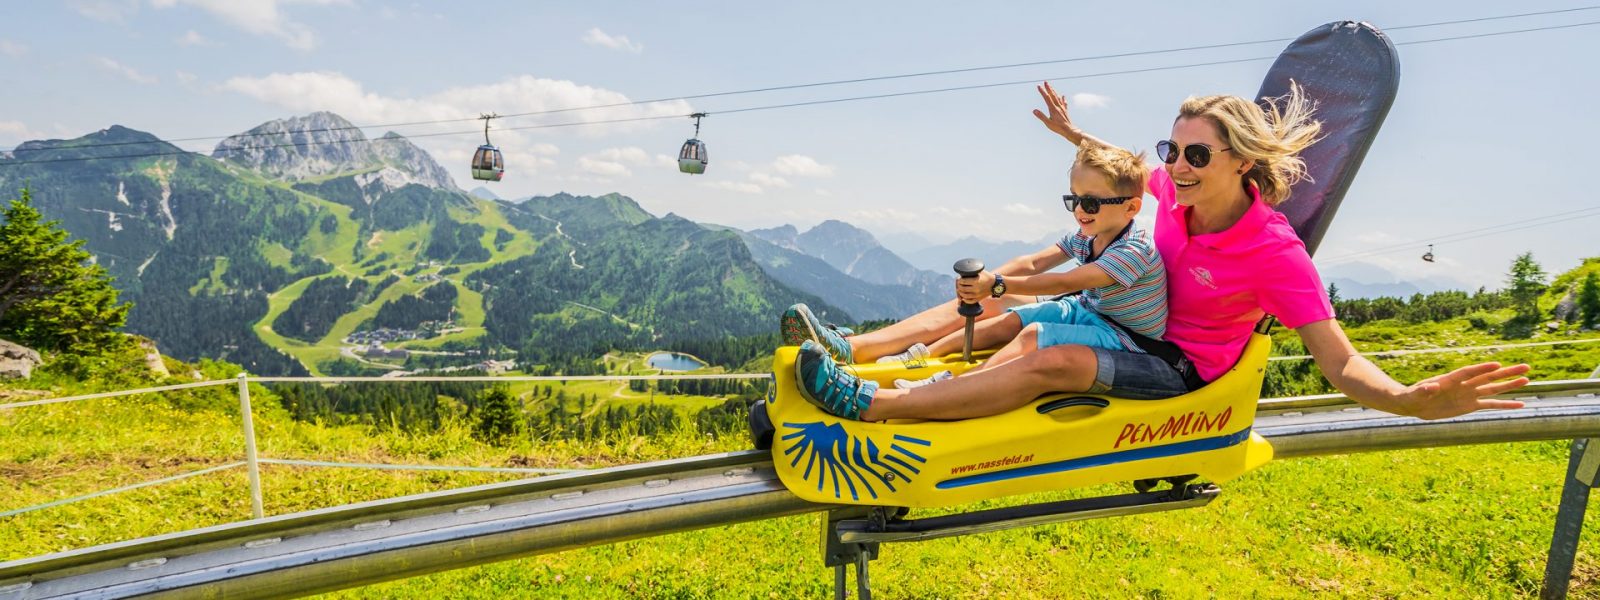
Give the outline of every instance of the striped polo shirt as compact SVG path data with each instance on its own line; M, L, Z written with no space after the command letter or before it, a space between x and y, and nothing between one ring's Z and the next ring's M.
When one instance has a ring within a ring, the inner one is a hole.
M1139 334L1159 340L1165 335L1168 312L1166 270L1154 244L1148 234L1135 223L1131 223L1126 234L1110 243L1100 256L1091 260L1093 238L1079 231L1065 236L1056 245L1081 264L1098 266L1115 281L1111 285L1083 290L1079 303ZM1138 346L1119 328L1116 333L1130 351L1140 352Z

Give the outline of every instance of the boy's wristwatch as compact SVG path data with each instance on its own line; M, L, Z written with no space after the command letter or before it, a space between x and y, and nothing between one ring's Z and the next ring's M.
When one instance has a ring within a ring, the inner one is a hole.
M991 292L991 296L994 298L998 298L1002 296L1006 293L1006 287L1003 276L997 273L994 275L995 279Z

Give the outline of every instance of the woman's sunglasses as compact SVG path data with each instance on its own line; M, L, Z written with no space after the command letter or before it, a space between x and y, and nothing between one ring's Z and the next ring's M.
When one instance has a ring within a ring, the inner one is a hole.
M1193 144L1181 148L1181 152L1190 165L1195 168L1203 168L1207 166L1211 159L1212 152L1222 152L1231 150L1231 147L1213 151L1210 147L1203 144ZM1156 144L1156 154L1165 164L1176 164L1180 150L1179 146L1171 140L1162 140Z
M1062 196L1066 210L1073 211L1080 206L1086 214L1097 214L1102 205L1116 205L1121 204L1133 198L1132 196L1102 198L1091 196L1067 194Z

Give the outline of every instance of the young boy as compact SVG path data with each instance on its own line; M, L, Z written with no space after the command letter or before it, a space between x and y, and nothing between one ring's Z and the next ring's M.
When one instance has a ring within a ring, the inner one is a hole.
M957 292L962 301L975 302L986 296L1009 294L1049 296L1082 292L1074 295L1011 308L1002 317L981 321L974 330L973 348L987 348L1011 340L977 370L997 366L1037 349L1066 343L1134 352L1144 352L1132 337L1138 335L1160 340L1166 330L1166 272L1149 235L1133 222L1141 207L1147 172L1142 157L1123 149L1100 145L1084 145L1077 155L1071 173L1071 194L1064 197L1065 206L1073 212L1080 229L1033 257L1033 263L1047 270L1075 258L1081 265L1066 272L1004 277L985 270L975 277L958 280ZM957 331L925 346L919 342L899 355L884 357L880 362L938 356L961 350L965 332ZM946 370L930 378L916 381L896 380L896 387L916 387L951 377Z

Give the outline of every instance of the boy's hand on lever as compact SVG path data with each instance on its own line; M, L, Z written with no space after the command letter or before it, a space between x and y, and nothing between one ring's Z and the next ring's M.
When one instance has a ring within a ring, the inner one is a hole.
M1051 130L1075 145L1081 144L1083 135L1071 121L1068 114L1068 108L1066 99L1054 91L1049 83L1045 82L1037 88L1044 100L1048 110L1048 115L1036 109L1032 113Z
M995 274L986 270L973 277L956 279L956 296L964 303L976 303L984 299L991 297L995 281Z

